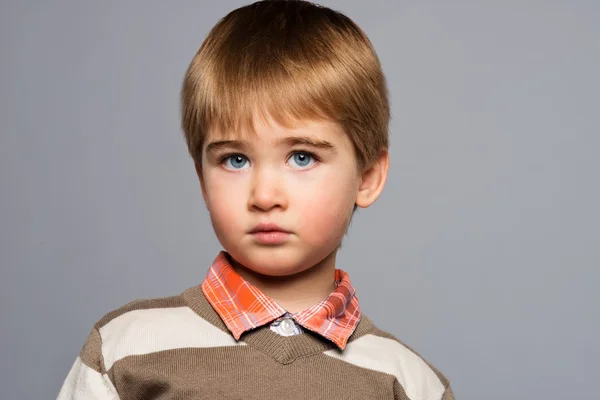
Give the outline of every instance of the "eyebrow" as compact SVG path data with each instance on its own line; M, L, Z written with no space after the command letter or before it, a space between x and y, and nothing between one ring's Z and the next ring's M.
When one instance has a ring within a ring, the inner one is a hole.
M305 136L295 136L293 137L287 137L279 140L277 144L284 144L291 147L300 145L320 149L331 150L335 150L335 146L331 143L324 140L320 140ZM206 153L209 154L217 152L222 149L226 148L243 150L249 147L246 141L230 140L218 140L208 144L206 148Z
M246 146L244 142L240 141L232 140L220 140L209 143L206 148L206 153L209 154L217 152L224 148L231 148L243 150Z
M334 150L335 148L333 144L327 141L315 139L309 137L303 136L298 137L287 137L281 140L281 143L287 144L289 146L303 145L315 148L322 149Z

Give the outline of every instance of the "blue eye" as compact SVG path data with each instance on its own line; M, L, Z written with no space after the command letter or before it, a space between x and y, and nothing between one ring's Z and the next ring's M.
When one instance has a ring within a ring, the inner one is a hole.
M245 169L248 163L248 159L244 156L240 155L233 155L226 157L223 161L224 165L227 169L236 170Z
M312 165L315 161L315 160L314 156L309 153L305 152L296 152L291 156L289 160L294 163L297 167L301 168L305 168Z

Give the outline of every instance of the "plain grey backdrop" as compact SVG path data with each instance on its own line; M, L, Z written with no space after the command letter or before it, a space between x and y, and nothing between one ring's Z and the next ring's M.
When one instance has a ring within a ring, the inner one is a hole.
M599 398L600 350L600 176L600 1L393 1L325 0L321 3L345 12L367 32L379 53L389 84L392 99L391 168L385 193L372 208L357 213L337 265L350 272L364 310L381 326L413 347L451 379L457 398L467 400ZM134 299L172 295L201 282L220 245L214 238L193 168L179 128L178 95L183 73L210 28L227 12L246 1L3 1L0 11L0 399L54 399L93 324L107 312Z

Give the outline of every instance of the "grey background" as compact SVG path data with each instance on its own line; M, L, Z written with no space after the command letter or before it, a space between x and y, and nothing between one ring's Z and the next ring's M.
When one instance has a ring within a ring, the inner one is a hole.
M363 308L378 324L411 345L451 379L457 398L468 400L597 398L600 373L600 295L599 137L600 5L597 1L330 1L321 2L345 12L362 26L376 46L389 81L393 107L391 166L388 186L379 202L356 215L338 264L350 272ZM172 295L200 283L219 246L213 235L194 172L179 129L178 94L183 72L212 24L243 1L70 1L2 1L0 11L0 399L53 399L95 320L132 299Z

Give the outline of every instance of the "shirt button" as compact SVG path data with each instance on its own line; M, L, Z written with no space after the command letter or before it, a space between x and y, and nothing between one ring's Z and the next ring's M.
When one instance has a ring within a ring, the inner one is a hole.
M280 326L283 332L288 335L293 333L295 328L295 324L293 320L286 318L281 321Z

